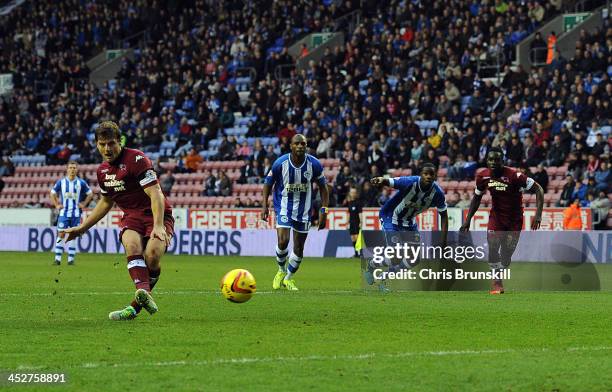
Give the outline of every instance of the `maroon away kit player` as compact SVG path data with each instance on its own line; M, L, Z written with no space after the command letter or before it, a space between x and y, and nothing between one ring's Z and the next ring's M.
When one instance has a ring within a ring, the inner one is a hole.
M540 227L544 197L543 190L539 184L519 171L503 165L503 151L498 148L492 148L487 155L487 168L477 174L475 191L466 220L460 230L465 233L469 230L471 219L479 208L482 197L487 190L491 193L492 207L489 215L487 239L489 250L489 263L491 270L499 276L504 269L509 267L511 259L519 240L523 224L522 191L535 190L537 203L537 211L531 226L531 230L536 230ZM504 290L501 279L493 279L491 294L503 294Z
M150 293L157 282L161 271L160 261L174 233L173 224L172 209L162 192L151 162L142 151L121 147L119 127L113 121L106 121L99 124L96 130L96 145L104 160L97 170L97 177L101 192L101 199L90 215L80 226L65 230L60 234L67 235L66 241L81 235L106 215L115 204L122 210L124 214L120 223L121 228L120 239L126 251L128 271L136 287L135 299L128 307L109 313L110 320L129 320L135 318L143 307L151 314L157 312L158 308Z

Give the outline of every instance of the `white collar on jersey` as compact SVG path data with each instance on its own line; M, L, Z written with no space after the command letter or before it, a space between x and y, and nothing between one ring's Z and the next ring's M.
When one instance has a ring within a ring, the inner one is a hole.
M305 154L304 158L304 162L298 167L299 166L294 165L291 159L291 154L289 154L288 160L290 165L295 169L300 169L306 164L308 156L308 154Z

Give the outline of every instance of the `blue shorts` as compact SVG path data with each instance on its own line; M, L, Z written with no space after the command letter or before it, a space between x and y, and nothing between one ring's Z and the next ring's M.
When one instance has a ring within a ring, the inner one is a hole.
M394 224L389 220L380 219L381 228L384 233L387 246L395 246L395 244L408 242L409 243L420 243L420 235L416 224L407 227Z
M64 217L60 216L59 218L58 216L57 228L60 229L64 229L72 227L75 227L80 225L81 219L80 217Z
M276 214L276 228L289 228L301 233L308 233L311 224L309 220L305 222L294 220L289 217L285 215Z

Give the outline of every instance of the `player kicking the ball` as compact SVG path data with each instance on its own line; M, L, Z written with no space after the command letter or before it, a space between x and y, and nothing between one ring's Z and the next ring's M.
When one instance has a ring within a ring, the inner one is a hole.
M311 218L312 186L313 182L317 183L321 196L322 207L319 216L319 229L325 228L329 199L329 195L322 166L318 159L306 153L307 141L305 136L298 134L291 139L291 152L278 158L265 178L263 194L261 219L267 221L269 216L268 205L268 199L271 190L274 186L273 204L276 216L276 223L278 243L276 249L276 258L279 269L273 280L272 286L275 291L282 287L292 291L298 291L293 276L298 270L303 257L304 246L310 226ZM288 248L290 230L293 229L293 252L288 256Z
M503 151L496 147L489 150L487 157L487 168L476 175L476 187L466 220L459 230L463 232L469 231L471 220L478 209L483 195L488 188L492 198L492 206L489 217L487 239L489 250L489 264L492 272L501 272L510 265L511 259L518 243L523 224L522 194L523 190L535 189L536 193L537 210L531 225L531 230L536 230L540 227L544 198L544 193L542 188L537 182L514 169L503 165ZM504 294L503 284L501 279L493 279L491 294Z
M441 228L442 232L441 245L443 249L446 245L448 229L448 215L444 192L436 182L436 170L433 164L424 164L420 176L408 176L392 178L376 177L369 181L375 186L389 186L398 190L383 206L380 210L379 215L381 227L384 232L387 246L394 246L401 241L407 239L398 232L413 232L408 241L418 247L421 243L415 218L419 214L431 207L436 207L441 218ZM369 259L365 276L366 282L371 286L374 282L373 270L377 268L401 265L405 268L410 269L414 264L408 264L406 260L391 260L385 259L381 265ZM381 283L381 290L387 291L386 287Z
M89 217L79 226L61 231L61 235L66 237L64 241L69 241L83 234L109 212L115 203L124 213L120 224L121 228L120 239L126 251L128 271L136 287L135 299L127 308L109 313L110 320L127 320L134 319L143 307L151 314L157 312L158 308L150 293L159 279L161 270L160 260L166 249L174 232L173 227L174 223L171 207L162 192L151 162L141 151L122 147L120 141L121 136L117 124L111 121L101 122L95 132L96 145L104 161L97 169L97 177L101 190L101 198Z

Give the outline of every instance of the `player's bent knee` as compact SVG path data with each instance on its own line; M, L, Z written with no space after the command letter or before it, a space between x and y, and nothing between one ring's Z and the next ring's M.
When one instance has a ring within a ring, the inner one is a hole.
M124 243L124 247L128 256L137 255L142 254L142 247L137 243Z

